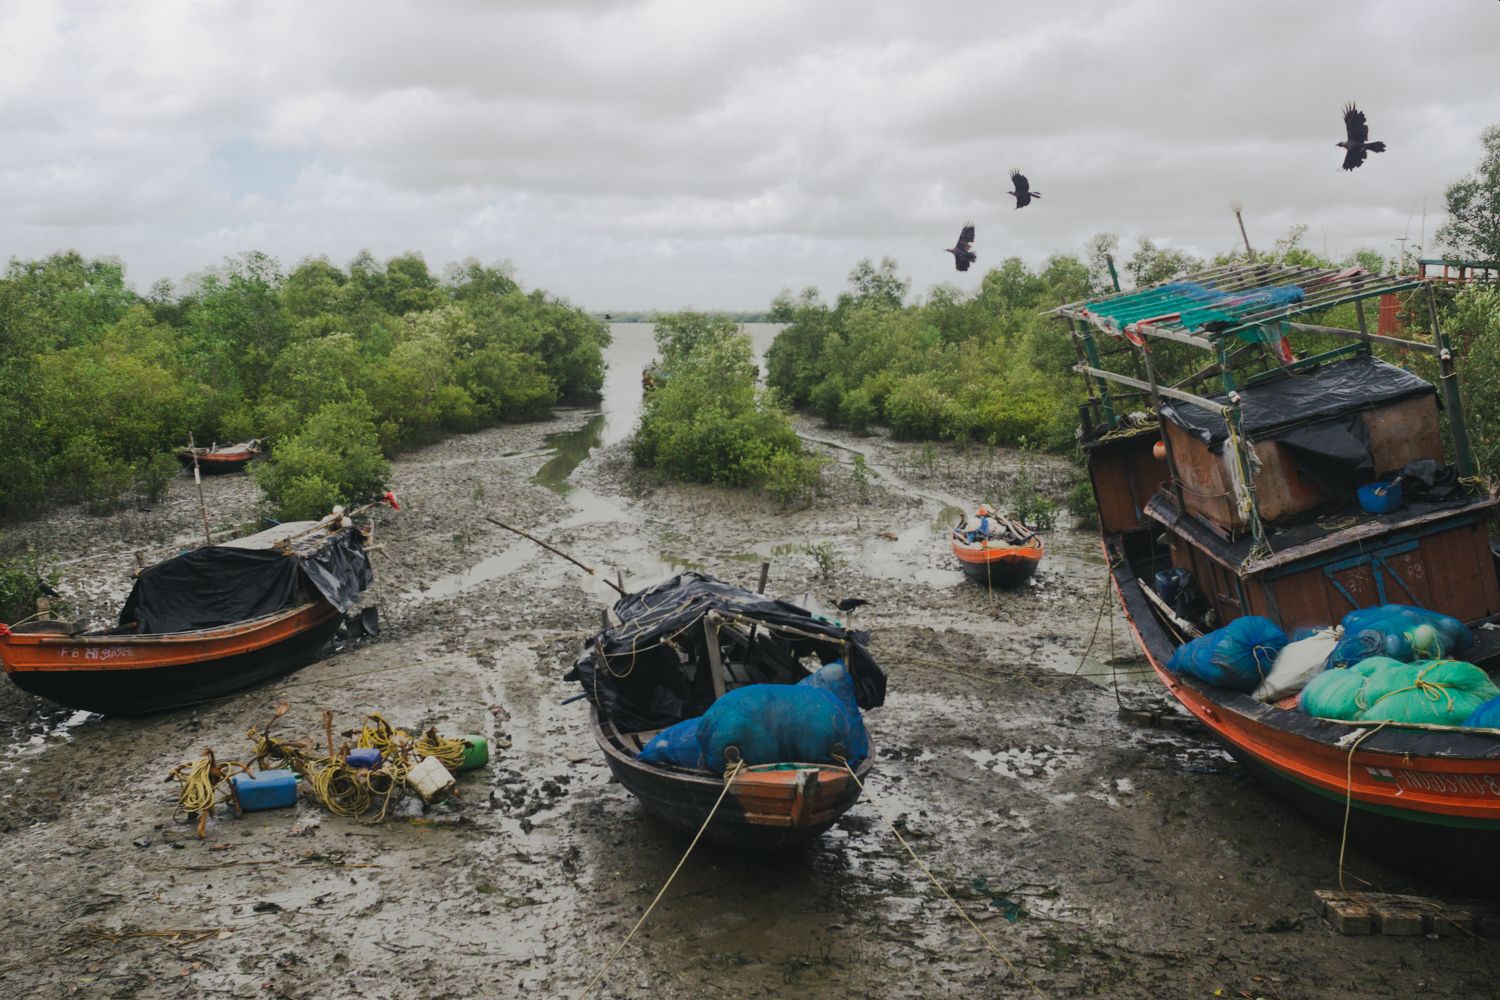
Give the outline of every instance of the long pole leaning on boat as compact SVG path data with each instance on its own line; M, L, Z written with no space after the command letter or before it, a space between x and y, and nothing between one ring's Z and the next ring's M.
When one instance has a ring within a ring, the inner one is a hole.
M203 491L198 449L196 448L191 430L188 435L189 445L189 450L193 457L193 472L198 495L207 545L213 544L205 498Z
M595 568L588 565L523 530L507 524L492 516L485 515L485 519L498 526L522 537L561 557L582 569L590 575L598 578L613 588L622 596L627 596L627 592L622 584L610 579L606 576L600 574Z

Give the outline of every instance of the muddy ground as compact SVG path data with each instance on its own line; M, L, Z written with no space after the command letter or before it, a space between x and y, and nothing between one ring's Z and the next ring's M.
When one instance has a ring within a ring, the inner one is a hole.
M996 494L1018 471L1055 485L1063 471L1055 461L977 449L967 453L803 427L834 458L813 506L786 513L762 497L656 483L631 471L623 444L598 447L598 416L566 410L555 420L454 438L396 462L394 487L408 509L378 516L380 638L346 648L287 678L218 703L142 720L86 718L0 686L1 996L571 997L585 985L655 895L687 846L610 779L563 673L611 594L601 583L482 519L490 512L643 586L687 565L752 585L765 558L775 594L868 598L857 618L890 676L888 703L867 717L879 754L868 797L813 846L765 858L700 847L597 992L610 997L979 997L1062 996L1335 998L1494 994L1497 963L1489 941L1337 937L1313 912L1314 889L1335 887L1338 841L1268 798L1204 737L1122 723L1116 697L1133 706L1160 700L1127 645L1123 620L1101 612L1105 573L1089 531L1060 526L1033 585L994 597L961 580L941 539L953 505ZM223 757L247 753L246 729L289 701L283 730L313 735L325 707L347 728L374 709L398 723L511 740L487 770L463 776L460 802L366 827L311 806L211 821L204 841L174 815L169 769L210 745ZM124 596L137 547L155 559L195 540L201 525L191 479L178 479L163 505L97 519L66 510L8 531L0 550L35 544L66 565L65 594L97 621ZM216 524L253 523L258 497L244 476L204 484ZM908 857L881 817L888 815L962 905L983 916L992 954ZM1354 853L1348 867L1384 890L1437 891Z

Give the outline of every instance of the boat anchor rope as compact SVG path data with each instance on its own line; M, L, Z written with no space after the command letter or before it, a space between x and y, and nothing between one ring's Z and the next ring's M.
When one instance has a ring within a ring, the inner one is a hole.
M968 913L913 850L883 809L877 804L846 758L835 753L834 758L843 766L860 789L865 798L895 836L910 857L932 883L948 900L979 937L988 951L1002 962L1007 968L1039 997L1047 997L1035 983L1024 975L994 944Z
M717 800L674 869L652 901L626 936L609 956L604 964L576 996L574 1000L583 1000L597 985L613 962L628 944L662 899L676 877L683 867L704 833L715 817L733 782L743 766L743 760L736 759L732 763L729 771L725 776L724 785Z

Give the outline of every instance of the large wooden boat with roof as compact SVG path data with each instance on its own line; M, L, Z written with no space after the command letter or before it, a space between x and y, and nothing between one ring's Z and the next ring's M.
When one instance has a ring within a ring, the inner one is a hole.
M1064 305L1051 313L1068 324L1088 398L1080 408L1082 436L1114 588L1142 650L1167 690L1213 733L1246 769L1315 818L1350 840L1399 864L1488 893L1500 892L1500 870L1488 862L1500 844L1500 732L1450 727L1357 724L1326 720L1210 685L1167 666L1179 644L1243 615L1263 615L1287 630L1334 625L1350 610L1388 603L1417 605L1457 617L1475 630L1470 659L1493 674L1500 657L1500 587L1486 529L1497 500L1474 475L1451 340L1439 327L1432 281L1360 271L1253 265L1220 268L1142 289ZM1427 339L1402 339L1370 331L1365 304L1382 296L1404 298L1430 319ZM1407 472L1406 503L1373 513L1356 502L1357 487L1387 480Z

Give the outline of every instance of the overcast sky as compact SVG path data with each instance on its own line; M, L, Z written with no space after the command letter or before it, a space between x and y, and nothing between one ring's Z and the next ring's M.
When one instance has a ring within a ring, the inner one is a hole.
M1236 240L1229 201L1242 200L1252 243L1267 245L1294 223L1307 223L1310 247L1338 256L1366 246L1391 254L1399 237L1434 239L1446 187L1478 163L1480 130L1500 121L1500 4L1493 0L1228 4L1206 0L1044 3L676 2L224 2L0 0L0 256L29 258L68 248L121 258L137 288L187 275L246 249L272 253L288 268L310 254L342 264L363 247L382 259L414 249L436 269L461 258L512 262L518 279L589 308L764 308L779 290L814 285L835 296L858 258L893 256L920 294L941 281L976 288L985 270L1014 254L1036 264L1103 231L1209 254ZM1341 106L1351 98L1368 112L1372 136L1390 146L1352 174L1340 171ZM978 268L958 275L945 252L965 220L978 224ZM1044 198L1019 213L1006 193L1009 167L1021 167Z

